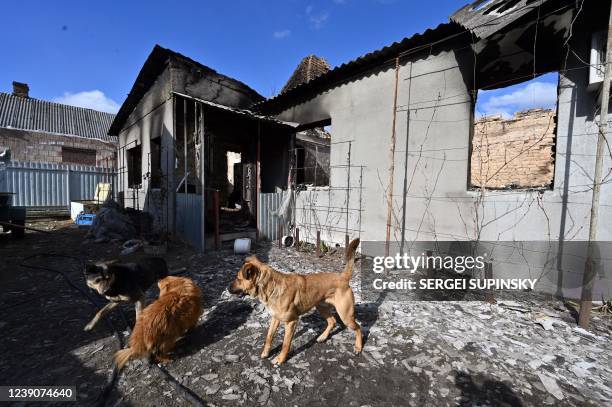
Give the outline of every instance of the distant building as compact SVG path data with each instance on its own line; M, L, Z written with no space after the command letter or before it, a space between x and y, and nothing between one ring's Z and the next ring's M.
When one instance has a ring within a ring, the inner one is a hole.
M104 167L115 167L118 138L107 134L115 115L90 109L65 105L36 99L29 97L29 88L27 84L13 82L13 94L0 93L0 152L5 160L37 162L79 164Z
M316 187L322 187L329 186L331 133L330 122L322 121L298 128L296 134L294 157L292 163L292 173L294 184ZM326 60L315 55L310 55L302 59L282 89L281 94L307 83L328 72L330 67Z
M304 83L306 83L326 73L330 70L330 67L326 60L315 55L309 55L301 60L298 66L284 86L280 93L286 92Z

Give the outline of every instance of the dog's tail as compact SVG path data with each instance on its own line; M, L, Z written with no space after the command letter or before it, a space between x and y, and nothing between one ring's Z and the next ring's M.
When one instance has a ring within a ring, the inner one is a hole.
M136 358L137 356L134 351L131 347L130 347L123 349L116 352L114 356L114 362L118 371L120 371L129 360L132 359Z
M346 263L345 267L342 273L342 277L347 281L351 279L353 272L355 261L355 253L358 246L360 242L360 238L358 238L351 241L346 251L346 255L345 259Z

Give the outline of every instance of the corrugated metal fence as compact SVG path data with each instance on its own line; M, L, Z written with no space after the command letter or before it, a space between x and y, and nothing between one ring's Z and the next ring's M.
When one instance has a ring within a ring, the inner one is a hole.
M199 250L202 246L202 232L201 227L202 223L202 197L198 194L192 194L176 193L176 231L179 236L186 240Z
M259 212L259 222L261 237L264 237L270 240L274 240L278 239L278 225L281 223L279 218L270 212L276 211L280 206L283 198L286 192L278 192L276 193L260 193Z
M104 168L80 165L70 165L34 162L23 162L13 161L4 165L0 164L0 191L16 193L13 197L13 205L37 209L51 208L69 210L70 201L92 199L98 183L105 182L115 184L115 174Z

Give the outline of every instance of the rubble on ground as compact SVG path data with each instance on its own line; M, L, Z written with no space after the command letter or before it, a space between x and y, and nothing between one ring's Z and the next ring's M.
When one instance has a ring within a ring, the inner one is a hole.
M384 298L369 303L361 300L359 272L350 281L357 297L356 316L363 329L365 342L362 354L353 354L354 334L338 324L327 342L317 344L316 339L326 325L325 321L316 311L303 316L296 331L291 353L285 365L277 367L270 362L280 349L283 331L281 326L274 342L270 359L261 359L260 355L269 322L268 310L256 300L231 296L226 289L245 258L226 250L202 255L173 245L165 255L170 267L188 266L186 276L195 279L204 292L204 312L197 327L179 343L173 361L165 365L170 373L210 405L227 406L343 405L351 406L406 405L535 405L608 405L612 399L610 314L593 313L590 329L586 330L576 327L574 316L561 301L535 296L500 300L496 305L480 301L397 301ZM45 383L53 377L76 383L79 401L92 401L100 392L110 372L112 354L120 347L108 326L102 322L93 332L85 333L81 330L94 311L57 276L38 272L26 273L18 267L13 280L6 280L6 301L0 301L0 307L32 300L14 309L36 315L36 307L44 307L47 317L24 323L18 312L4 312L0 320L7 349L5 360L0 361L0 370L23 383L26 377ZM106 405L155 404L186 406L190 404L155 368L144 361L134 361L125 368ZM273 245L258 245L254 249L259 257L283 272L338 271L342 269L342 251L319 258L312 254L277 248ZM70 242L82 239L82 231L74 228L75 239L37 235L37 250L71 250ZM117 254L120 249L115 243L91 245L91 256L107 257ZM7 242L12 256L26 256L31 252L27 234L24 242ZM133 307L124 306L129 321L133 321ZM110 317L118 327L122 320L116 312ZM23 291L39 293L33 302L30 295L23 297ZM157 293L152 289L147 295L152 299ZM82 274L74 271L75 279Z
M477 301L436 302L416 301L382 301L378 303L357 302L357 318L361 323L366 340L363 353L355 357L352 351L354 336L350 330L336 328L330 340L322 344L314 342L326 324L323 318L315 312L303 316L296 333L290 358L285 366L275 367L269 359L262 360L259 356L269 321L269 313L257 300L233 298L225 289L241 264L243 258L227 252L215 255L196 256L190 270L208 295L200 330L185 342L186 355L168 365L172 372L185 380L193 390L219 405L303 405L314 401L328 405L422 405L427 403L454 405L463 403L522 405L601 405L612 400L612 392L609 374L611 341L609 319L592 318L598 334L580 330L562 303L535 298L529 300L503 301L495 305ZM341 269L341 254L321 259L289 249L265 248L259 255L277 269L287 272L337 271ZM140 372L129 369L121 385L138 385ZM350 283L359 295L360 283L358 272ZM282 340L282 327L274 343L277 353Z

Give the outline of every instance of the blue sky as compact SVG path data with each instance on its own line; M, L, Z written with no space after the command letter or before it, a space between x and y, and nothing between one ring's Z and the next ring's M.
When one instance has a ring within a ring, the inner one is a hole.
M306 0L174 1L93 1L4 0L3 5L3 26L0 44L0 91L10 92L12 80L29 83L31 97L115 112L123 101L147 56L156 43L184 54L222 73L243 81L265 96L270 96L280 90L302 57L313 53L322 57L334 66L446 21L451 13L466 4L467 0L438 0L426 3L414 0Z

